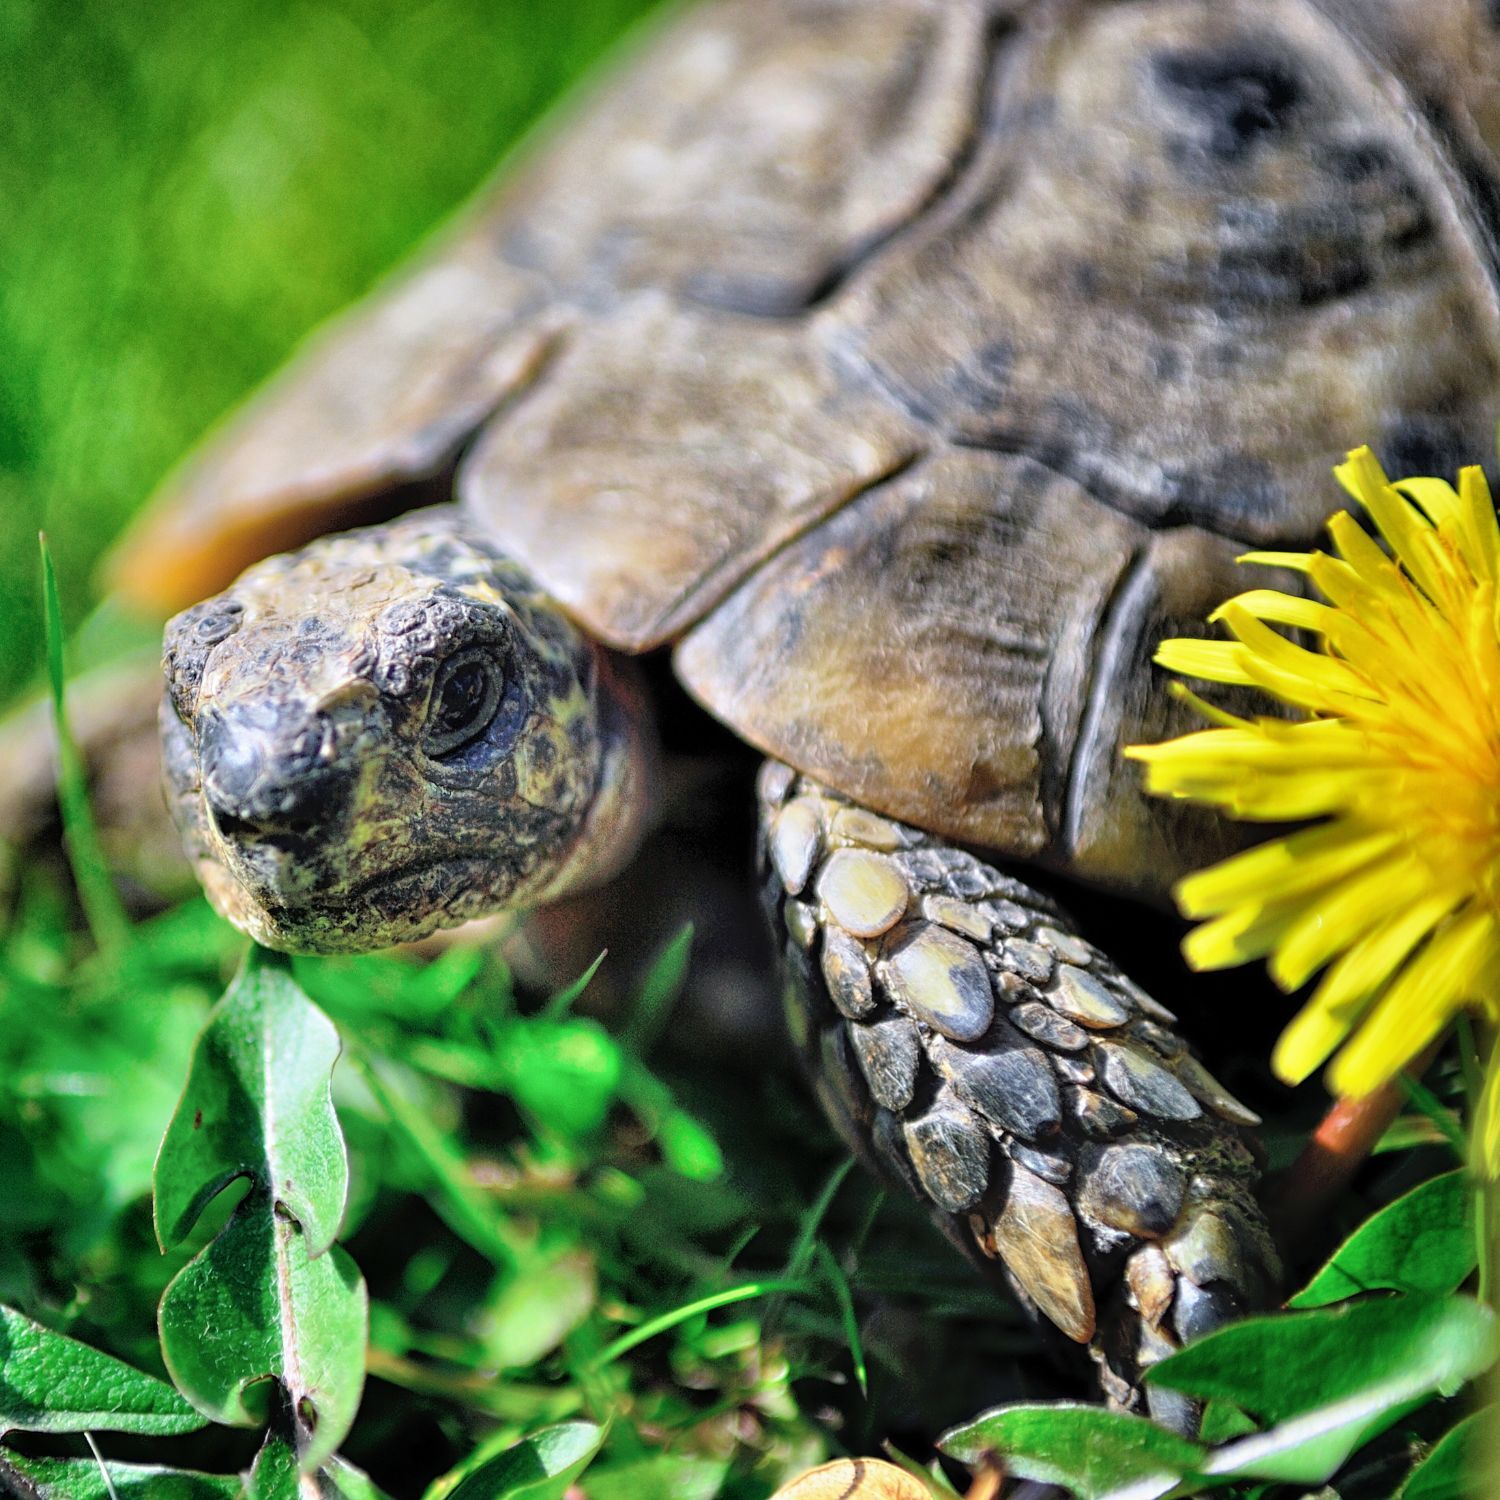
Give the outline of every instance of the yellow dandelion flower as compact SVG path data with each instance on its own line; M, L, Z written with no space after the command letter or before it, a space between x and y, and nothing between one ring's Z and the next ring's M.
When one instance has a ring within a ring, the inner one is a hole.
M1165 640L1155 659L1183 676L1259 688L1305 715L1300 719L1234 717L1192 698L1217 727L1125 752L1144 763L1149 791L1212 804L1242 819L1321 821L1185 878L1175 892L1184 915L1203 920L1183 943L1190 964L1206 970L1267 956L1274 980L1290 991L1324 970L1315 992L1278 1041L1272 1064L1285 1081L1298 1083L1339 1048L1328 1079L1337 1093L1359 1097L1386 1082L1466 1008L1500 1020L1500 526L1482 470L1464 469L1456 487L1427 477L1391 483L1370 451L1362 447L1334 472L1386 541L1390 555L1345 511L1329 522L1332 553L1253 553L1242 559L1295 570L1311 580L1321 601L1258 588L1231 600L1214 613L1232 640ZM1475 1143L1492 1172L1500 1169L1500 1093L1492 1076ZM1319 650L1303 646L1274 627L1290 627L1316 638Z

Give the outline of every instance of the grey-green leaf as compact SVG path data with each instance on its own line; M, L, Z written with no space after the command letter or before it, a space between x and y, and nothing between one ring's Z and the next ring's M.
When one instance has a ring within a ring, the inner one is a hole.
M1362 1443L1435 1393L1450 1394L1494 1362L1495 1314L1471 1298L1402 1296L1366 1300L1318 1310L1253 1318L1212 1333L1151 1369L1148 1380L1195 1396L1230 1401L1270 1425L1269 1429L1216 1450L1206 1472L1307 1484L1322 1482Z
M1426 1181L1367 1220L1349 1237L1303 1290L1290 1299L1292 1308L1318 1307L1379 1288L1443 1296L1459 1288L1476 1266L1472 1186L1463 1171L1454 1171Z
M87 1345L43 1327L10 1308L0 1307L0 1429L55 1433L105 1430L167 1436L195 1431L207 1423L170 1385Z
M257 1455L244 1491L243 1500L381 1500L390 1498L360 1470L336 1456L311 1475L302 1473L293 1445L284 1434L272 1428Z
M335 1455L319 1472L320 1500L390 1500L389 1496L362 1471Z
M1493 1442L1492 1435L1500 1410L1492 1406L1470 1415L1451 1428L1413 1471L1397 1495L1396 1500L1461 1500L1487 1492L1481 1487L1481 1476L1475 1471L1483 1456L1483 1445L1487 1437Z
M992 1454L1000 1456L1009 1474L1067 1487L1081 1500L1157 1500L1199 1471L1208 1454L1201 1446L1138 1417L1070 1403L1016 1404L998 1408L944 1434L937 1446L948 1455L973 1466Z
M445 1492L445 1500L561 1500L571 1484L587 1467L603 1445L607 1428L586 1421L571 1421L545 1428L516 1444L465 1475L457 1486Z
M730 1460L672 1451L661 1451L590 1469L587 1482L588 1500L656 1500L667 1495L673 1500L713 1500L720 1495L730 1469Z
M348 1185L347 1159L330 1095L332 1069L339 1052L338 1032L295 982L285 958L253 947L234 982L209 1017L195 1048L184 1093L167 1130L156 1164L154 1208L158 1237L165 1249L183 1240L210 1201L236 1177L247 1176L268 1192L301 1224L310 1255L318 1256L333 1243L343 1211Z
M594 1307L597 1295L597 1277L594 1260L584 1249L575 1248L528 1265L514 1275L502 1276L498 1290L480 1316L478 1332L488 1361L497 1369L514 1369L531 1365L553 1351Z
M301 1474L293 1444L274 1432L268 1433L265 1441L256 1456L246 1487L245 1500L302 1500L300 1489Z
M34 1458L7 1451L0 1459L0 1486L8 1469L25 1478L43 1500L239 1500L243 1489L239 1476L206 1474L148 1465L138 1465L106 1460L107 1475L95 1458Z
M174 1381L200 1411L230 1425L258 1425L268 1420L277 1379L284 1385L299 1419L301 1469L312 1470L329 1459L351 1426L363 1384L368 1312L366 1289L354 1262L338 1247L314 1258L299 1225L257 1188L239 1205L223 1233L173 1279L162 1298L159 1320L163 1353Z

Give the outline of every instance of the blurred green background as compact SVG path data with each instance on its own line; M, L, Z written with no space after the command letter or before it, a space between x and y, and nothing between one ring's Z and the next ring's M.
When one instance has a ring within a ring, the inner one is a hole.
M273 368L314 324L361 292L484 179L508 148L656 0L16 0L0 0L0 703L35 677L41 644L36 530L47 529L59 566L67 616L76 623L92 603L94 563L113 535L187 446Z

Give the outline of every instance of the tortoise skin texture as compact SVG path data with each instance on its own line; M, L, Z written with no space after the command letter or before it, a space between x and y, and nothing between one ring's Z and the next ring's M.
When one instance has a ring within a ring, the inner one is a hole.
M1423 0L1137 0L1133 3L983 3L979 0L717 0L673 21L579 123L480 205L445 243L327 333L167 490L117 572L133 591L180 605L222 586L243 564L421 484L444 485L593 637L630 652L679 639L682 677L707 707L756 745L875 807L924 827L1149 897L1218 850L1211 820L1143 800L1117 749L1181 724L1148 664L1153 639L1185 628L1231 588L1230 559L1246 544L1310 542L1332 504L1329 464L1357 436L1405 472L1489 445L1500 374L1494 243L1497 37L1482 4L1452 0L1435 24Z
M502 908L539 904L576 881L580 864L591 880L607 879L635 849L647 799L644 707L629 680L451 505L375 528L333 536L248 569L233 589L179 614L168 627L163 655L167 689L160 714L168 805L206 892L221 913L268 947L297 951L360 951L412 940ZM504 663L485 727L448 753L430 742L434 705L456 670L473 660Z
M587 114L380 293L327 330L168 486L121 555L116 575L135 597L174 608L223 588L244 565L352 520L455 494L501 609L556 618L567 639L527 646L521 674L557 735L571 725L585 761L640 717L610 655L672 646L680 678L708 710L779 763L763 783L769 893L803 1029L831 1108L863 1153L930 1203L949 1230L1098 1361L1113 1400L1136 1404L1138 1370L1177 1340L1266 1295L1276 1269L1254 1201L1246 1113L1200 1069L1157 1009L1040 897L964 848L1038 865L1148 900L1230 836L1206 815L1144 798L1119 749L1186 727L1149 656L1237 588L1232 559L1247 546L1311 544L1334 501L1327 470L1349 441L1368 440L1401 472L1447 467L1486 448L1499 402L1500 39L1482 0L1228 0L713 0L670 22ZM256 934L284 946L367 947L496 905L546 898L629 846L639 746L595 777L533 764L549 824L519 783L496 782L500 803L438 794L417 749L455 581L424 538L459 526L434 513L263 568L172 628L168 771L212 894ZM311 710L325 714L347 801L322 842L285 828L254 777L220 798L231 823L208 828L209 719L252 719L282 790ZM406 691L373 686L384 598L355 591L338 548L391 562L396 595L434 600L434 642ZM382 848L416 854L423 841L468 850L468 863L383 884ZM258 870L235 832L237 795L279 854ZM543 680L555 654L587 701Z
M1140 1387L1141 1371L1199 1333L1270 1300L1281 1270L1253 1192L1260 1172L1246 1131L1258 1118L1217 1083L1171 1028L1174 1017L1078 935L1054 903L1019 880L919 830L870 813L781 763L767 762L760 779L762 892L785 961L787 1017L825 1110L856 1153L883 1177L926 1201L953 1242L988 1269L998 1269L1021 1301L1091 1352L1109 1400L1127 1409L1146 1405L1171 1426L1191 1427L1195 1414L1173 1392Z

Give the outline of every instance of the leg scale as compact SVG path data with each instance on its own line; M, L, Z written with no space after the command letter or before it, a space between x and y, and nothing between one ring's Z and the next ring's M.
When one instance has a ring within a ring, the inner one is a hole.
M1141 1386L1141 1372L1189 1339L1273 1298L1281 1269L1254 1192L1259 1173L1248 1135L1257 1119L1213 1078L1172 1028L1175 1018L1078 934L1052 900L943 840L865 810L787 767L768 762L760 778L761 860L765 901L786 963L789 1019L826 1110L856 1151L884 1176L923 1199L947 1233L1033 1310L1092 1353L1108 1400L1185 1428L1197 1419L1190 1402Z

